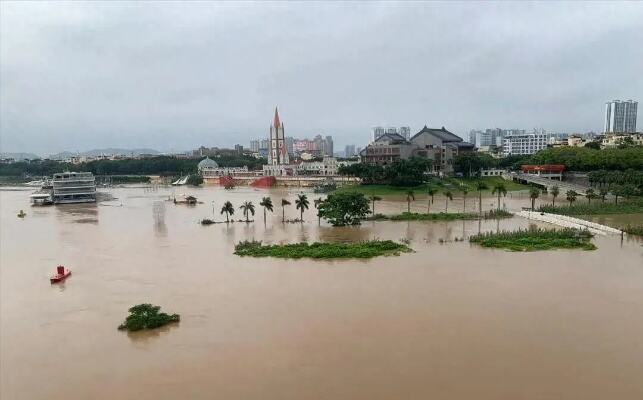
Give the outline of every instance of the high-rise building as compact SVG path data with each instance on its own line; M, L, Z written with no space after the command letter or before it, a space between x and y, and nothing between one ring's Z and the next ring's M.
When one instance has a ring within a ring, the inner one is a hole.
M252 139L254 140L250 140L250 151L254 153L255 153L259 152L260 146L260 140L258 139Z
M354 157L356 154L355 145L346 145L345 148L345 152L344 156L348 158L350 157Z
M372 127L371 139L371 143L378 139L380 137L386 134L394 134L392 135L398 134L408 140L410 139L411 135L411 130L409 126L402 126L398 128L396 127L385 127L378 126L373 128Z
M398 133L403 137L408 140L410 140L411 135L411 131L409 126L401 126L399 129Z
M277 108L275 108L275 113L272 125L270 126L270 130L268 158L269 164L276 165L289 164L289 157L285 142L284 129L284 125L280 120Z
M286 137L285 139L285 143L288 154L292 157L294 154L294 143L295 139L292 137Z
M384 128L380 126L372 128L371 138L371 142L373 142L377 139L382 136L386 133L385 128Z
M635 133L636 131L637 108L638 102L631 100L624 101L614 100L611 102L606 103L604 131L606 133Z
M326 136L324 140L324 154L329 157L333 157L334 153L334 145L333 141L332 136Z
M505 136L503 140L503 147L502 152L503 156L518 155L526 155L533 154L540 150L546 148L549 141L550 135L543 130L534 130L534 132L527 134L525 133Z

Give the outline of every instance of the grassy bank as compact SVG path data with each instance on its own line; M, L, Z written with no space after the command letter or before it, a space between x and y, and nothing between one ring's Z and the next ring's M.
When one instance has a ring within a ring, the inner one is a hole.
M448 188L452 190L456 196L461 196L457 193L458 188L465 187L469 190L469 197L476 194L476 186L478 182L483 181L489 188L482 192L490 192L496 184L503 183L508 191L528 190L530 186L521 184L511 181L507 181L500 177L485 177L483 178L433 178L428 182L421 185L412 187L385 185L345 185L338 188L337 191L344 192L357 192L367 195L392 196L396 195L405 196L408 190L413 190L418 195L426 194L427 188L432 187L439 190Z
M377 214L365 219L367 220L378 221L382 220L401 221L442 221L465 220L476 220L481 218L480 214L476 213L413 213L403 212L405 213L391 215ZM482 219L494 219L509 218L513 216L512 213L502 210L493 210L482 214Z
M623 231L627 233L632 235L643 236L643 225L634 226L632 225L627 225L627 226L623 228Z
M512 251L531 251L555 249L561 248L566 249L574 249L593 250L597 248L589 241L593 235L588 231L581 231L567 228L569 229L551 230L542 229L524 230L520 230L511 232L487 233L471 236L469 240L472 243L476 243L484 247L495 248L500 248Z
M325 243L317 242L310 244L306 243L302 243L278 245L264 245L259 241L244 241L240 242L236 245L234 254L242 256L263 257L290 258L297 259L302 258L325 259L358 258L370 258L379 256L398 255L402 252L408 252L412 251L407 245L387 240L375 240L355 243Z
M595 201L590 204L583 203L570 206L568 205L552 207L551 205L543 206L539 207L539 211L556 214L573 216L574 215L595 215L618 214L634 214L643 213L643 198L638 198L620 202L616 204L613 202L607 202Z

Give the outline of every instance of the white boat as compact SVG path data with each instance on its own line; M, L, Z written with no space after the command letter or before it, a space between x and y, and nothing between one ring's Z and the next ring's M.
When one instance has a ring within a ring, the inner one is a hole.
M95 178L91 172L65 172L53 174L53 188L52 199L54 204L79 203L96 202L96 189Z
M181 177L171 184L176 186L179 185L184 185L186 184L189 177L189 175L188 175L184 177Z
M42 187L45 182L46 181L40 180L33 180L35 181L31 181L24 184L27 186L33 186Z

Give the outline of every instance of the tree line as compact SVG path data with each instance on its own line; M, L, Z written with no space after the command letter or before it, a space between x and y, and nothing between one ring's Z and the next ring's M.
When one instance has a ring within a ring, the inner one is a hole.
M50 176L54 173L68 171L80 171L91 172L96 175L150 175L173 176L196 173L198 163L204 158L192 158L186 159L173 156L157 156L148 158L138 159L106 160L97 160L76 164L67 163L51 160L37 160L28 162L24 161L7 164L0 164L0 176ZM249 170L259 169L265 164L266 160L244 155L235 156L224 155L214 158L220 167L240 167L247 166Z

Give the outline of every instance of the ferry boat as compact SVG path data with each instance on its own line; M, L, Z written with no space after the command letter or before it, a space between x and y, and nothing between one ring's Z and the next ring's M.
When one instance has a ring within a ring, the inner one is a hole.
M50 278L50 282L51 284L60 282L64 280L71 275L71 271L63 266L59 265L56 270L56 274L52 275Z
M64 172L60 173L54 173L52 181L52 200L54 204L81 203L96 202L96 187L95 178L91 172Z

